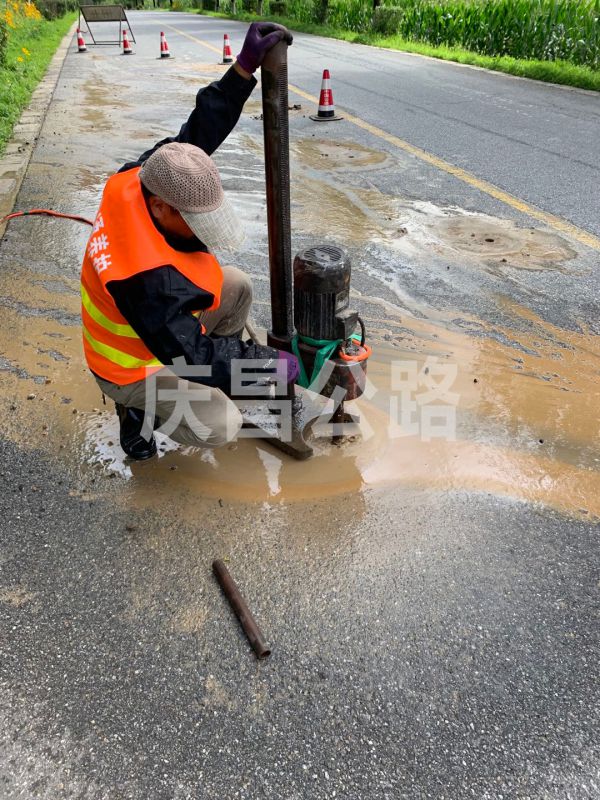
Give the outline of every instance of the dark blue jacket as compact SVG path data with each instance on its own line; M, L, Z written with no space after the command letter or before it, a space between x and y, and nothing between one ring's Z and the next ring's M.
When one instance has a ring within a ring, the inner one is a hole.
M230 360L243 357L249 347L237 337L212 337L202 334L192 311L209 308L213 301L212 295L199 289L171 265L167 265L135 275L125 280L109 282L107 286L119 310L157 359L167 365L182 356L188 364L212 365L212 379L203 378L201 382L226 389L230 386ZM196 97L196 106L176 137L165 138L140 156L138 160L125 164L120 171L139 167L158 147L171 142L192 143L211 155L227 137L238 121L242 110L256 83L255 78L244 79L232 67L221 79L200 90ZM186 252L207 251L199 238L181 239L162 232L170 246Z

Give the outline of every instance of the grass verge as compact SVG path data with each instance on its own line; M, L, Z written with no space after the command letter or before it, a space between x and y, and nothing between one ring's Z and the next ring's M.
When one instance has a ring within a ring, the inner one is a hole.
M71 13L59 19L50 21L43 20L30 22L9 31L8 44L5 63L0 66L0 155L4 150L7 142L10 138L15 123L28 103L34 90L43 76L58 46L76 18L76 13Z
M461 48L437 47L428 44L406 40L398 36L386 36L358 33L313 23L301 23L294 19L283 17L269 16L270 20L278 22L293 30L358 43L412 53L474 66L532 79L596 91L600 91L600 71L562 61L544 61L517 59L510 57L496 57L484 56ZM249 22L262 19L256 15L241 13L234 16L229 14L206 11L197 11L208 16L236 19Z

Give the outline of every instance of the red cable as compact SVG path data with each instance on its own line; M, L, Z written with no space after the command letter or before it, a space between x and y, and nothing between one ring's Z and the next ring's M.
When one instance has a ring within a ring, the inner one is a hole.
M0 218L0 224L15 218L23 216L36 215L42 215L74 220L93 226L93 221L79 215L67 214L47 209L33 209L28 211L20 211L12 213Z

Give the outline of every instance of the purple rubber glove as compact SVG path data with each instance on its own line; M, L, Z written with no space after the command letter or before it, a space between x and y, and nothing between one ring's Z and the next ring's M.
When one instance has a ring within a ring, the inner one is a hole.
M279 350L277 354L278 359L286 362L287 372L287 384L295 383L299 375L300 371L298 360L295 355L285 351Z
M261 345L252 344L247 347L242 359L252 359L265 362L258 370L263 369L268 373L273 374L275 371L283 373L287 369L287 383L290 384L296 381L300 372L300 367L296 356L288 352ZM280 365L276 363L277 361L286 362Z
M245 71L251 74L255 72L262 63L266 53L275 45L284 38L290 46L292 42L292 36L286 28L275 23L267 22L255 22L250 25L241 51L237 58L238 65Z

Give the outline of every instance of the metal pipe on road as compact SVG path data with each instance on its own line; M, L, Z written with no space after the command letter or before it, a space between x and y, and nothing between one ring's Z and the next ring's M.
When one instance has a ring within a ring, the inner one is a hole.
M262 633L238 588L222 560L218 559L213 561L212 566L213 572L223 591L234 611L255 653L260 660L269 656L271 651L266 642Z

